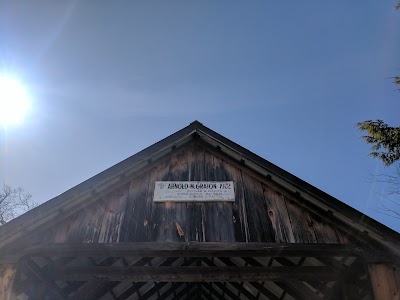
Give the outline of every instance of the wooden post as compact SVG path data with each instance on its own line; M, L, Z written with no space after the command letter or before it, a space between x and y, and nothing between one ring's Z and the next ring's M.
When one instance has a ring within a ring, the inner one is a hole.
M344 282L342 288L342 299L345 300L353 300L360 299L360 298L357 292L358 290L357 286L353 284L351 284Z
M368 266L370 276L374 295L376 300L400 299L399 286L396 281L395 274L395 269L392 265L385 263L369 263Z
M0 265L0 299L5 300L9 300L14 299L12 290L15 276L16 272L16 265L14 264L3 264L5 265Z

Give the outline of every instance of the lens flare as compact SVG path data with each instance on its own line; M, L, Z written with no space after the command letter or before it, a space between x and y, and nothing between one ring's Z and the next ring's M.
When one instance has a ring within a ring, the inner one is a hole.
M24 86L17 80L13 78L8 76L0 75L0 123L4 126L16 124L22 122L24 118L30 107L30 104L28 94Z

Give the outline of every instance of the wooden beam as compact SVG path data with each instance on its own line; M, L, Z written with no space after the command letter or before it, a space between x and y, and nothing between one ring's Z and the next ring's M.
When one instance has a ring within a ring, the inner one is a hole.
M298 280L289 280L291 281L279 282L275 282L279 287L293 296L294 295L300 299L315 300L320 299L317 294L310 290L302 281ZM270 299L278 298L274 294L264 287L259 283L254 282L250 283ZM242 259L249 263L250 265L255 266L263 266L258 261L251 257L243 257ZM295 264L291 264L292 266Z
M363 261L359 259L355 261L348 267L342 266L346 269L340 271L342 274L338 280L331 287L329 292L325 293L325 298L328 300L335 300L344 297L343 292L343 288L345 285L355 283L357 292L359 289L368 290L371 288L367 286L360 285L360 278L365 277L366 273L366 266Z
M149 281L170 282L220 282L265 281L269 280L278 281L285 281L289 279L309 280L332 281L336 280L340 274L327 267L313 266L304 266L260 267L191 267L121 267L106 266L104 267L77 267L55 268L46 275L56 280L77 281L97 280L147 282Z
M252 285L258 290L268 297L268 299L275 300L279 300L279 297L278 297L267 289L262 286L263 285L257 282L250 282L251 286ZM252 258L242 258L246 263L250 263L251 266L262 267L264 266L254 259ZM227 258L219 257L220 260L228 266L236 266L236 264L232 262L233 261L229 258Z
M167 283L165 282L160 282L162 283L157 282L154 287L153 287L145 293L142 295L142 299L146 300L150 298L155 294L159 293L160 288L164 287ZM157 299L159 299L160 295L157 295Z
M359 294L358 292L358 288L355 284L345 283L342 286L342 297L341 299L345 300L362 299Z
M16 265L14 264L7 264L5 265L0 265L0 299L4 300L8 300L16 298L13 292L13 287L16 271Z
M30 259L23 264L26 268L25 270L32 276L33 276L40 282L53 292L57 297L57 299L65 299L66 297L63 293L61 288L58 287L50 278L46 277L44 273L40 267L33 261Z
M238 295L236 294L230 289L225 285L223 283L217 282L213 284L216 286L222 291L229 297L234 300L236 300L240 299ZM210 284L206 283L202 283L205 287L209 289L213 289L213 288Z
M239 292L238 294L240 299L242 299L244 298L240 295L243 294L243 296L250 300L257 300L256 296L255 296L249 291L245 288L244 289L243 285L237 282L229 282L229 285L233 286Z
M70 296L69 295L69 299L86 299L81 296L84 295L87 297L94 291L106 284L108 282L105 280L94 280L87 282L82 286L75 292Z
M199 288L198 286L196 293L201 297L197 297L201 299L202 299L201 295L207 300L214 300L214 299L211 295L211 294L206 293L205 289L204 291L201 287ZM189 295L188 299L194 299L189 296L191 295ZM219 299L221 299L220 297Z
M356 213L360 219L365 217L360 213L329 195L321 191L301 180L298 183L298 188L294 189L292 180L298 181L299 179L278 168L278 173L283 172L283 177L293 177L288 180L282 179L281 175L276 174L272 171L276 166L268 166L270 163L261 158L259 163L260 157L249 152L251 158L246 160L247 164L247 168L241 168L242 171L259 180L265 184L274 188L285 195L291 197L297 192L302 194L295 196L297 204L320 217L354 237L356 241L363 244L363 247L373 253L381 251L382 245L390 251L384 250L388 255L379 255L377 259L380 260L390 255L390 261L397 257L399 253L398 238L395 232L390 232L380 233L373 228L382 224L377 223L371 227L371 220L364 223L364 225L353 221ZM218 145L206 139L201 135L204 147L213 154L221 157L221 152L207 144ZM231 151L226 152L226 148L222 146L222 151L228 154L222 158L230 163L238 164L242 157L233 157ZM365 227L370 228L368 235L363 235ZM396 263L400 267L400 263L397 258ZM328 215L328 211L334 212ZM304 190L304 185L308 186ZM315 193L320 194L318 197ZM380 226L380 230L384 229ZM345 217L344 213L348 214ZM376 260L376 257L371 258Z
M86 282L76 290L73 293L73 294L69 296L69 299L86 299L90 298L92 293L97 290L100 289L109 283L105 280L91 280L93 281ZM107 258L103 260L97 265L104 266L113 265L113 264L118 262L120 258ZM56 265L54 264L49 264L45 270L51 269Z
M177 294L175 298L174 296L174 299L179 300L184 296L186 296L194 289L196 289L195 285L192 283L188 283L184 284L187 285L178 293ZM184 299L191 299L186 297L185 297Z
M163 293L161 295L158 299L159 300L163 300L167 299L170 295L173 295L173 299L176 299L176 291L179 286L183 285L183 283L171 283L171 287L168 289Z
M258 290L263 295L268 297L268 299L280 299L277 296L265 287L264 287L262 283L258 282L249 282L252 286Z
M90 294L86 295L79 294L79 296L81 298L75 297L72 299L99 299L105 295L110 290L114 289L119 283L119 282L110 281L106 280L102 280L105 282L101 286L93 290ZM133 286L124 291L119 297L121 297L124 295L128 295L121 299L123 299L127 298L132 294L138 291L145 283L134 283ZM134 263L133 266L143 266L150 263L152 259L148 257L144 257ZM105 268L110 265L104 265L102 262L102 266ZM113 261L111 265L115 263Z
M368 268L371 280L374 295L376 300L395 299L400 299L400 288L396 281L395 275L395 271L394 267L388 264L382 263L375 263L373 264L368 264Z
M0 263L12 262L16 262L23 257L41 256L74 257L122 257L126 256L159 257L210 257L215 256L226 257L245 256L254 257L259 256L272 257L276 256L283 257L304 257L311 256L330 257L350 255L359 256L363 256L364 252L361 248L349 245L333 244L320 244L298 243L294 244L286 243L237 243L209 242L171 242L167 243L153 242L131 242L127 243L75 243L41 244L30 247L12 255L8 255L0 252Z
M219 282L215 282L214 284L218 287L225 293L230 297L233 299L240 299L240 293L241 293L243 289L240 284L231 282L229 282L229 285L231 285L240 292L236 294L232 293L230 289L226 286L226 282L223 284ZM215 263L211 260L208 258L203 258L202 261L209 266L211 266L216 267Z
M215 289L210 286L212 285L202 283L200 288L203 289L203 287L216 297L216 298L221 299L225 299L223 295L219 294ZM237 299L235 298L234 298L232 299Z

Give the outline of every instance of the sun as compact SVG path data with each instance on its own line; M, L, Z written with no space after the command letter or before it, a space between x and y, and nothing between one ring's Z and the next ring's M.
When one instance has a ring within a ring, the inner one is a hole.
M0 123L4 126L12 125L20 123L24 118L30 107L30 103L27 91L25 87L16 79L10 76L0 75Z

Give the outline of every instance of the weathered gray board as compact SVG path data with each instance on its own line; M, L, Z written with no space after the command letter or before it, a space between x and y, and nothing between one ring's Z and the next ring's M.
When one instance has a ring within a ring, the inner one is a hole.
M191 181L155 181L154 199L153 197L154 202L165 202L169 201L176 202L197 202L220 201L229 201L234 202L235 198L234 185L233 181Z

